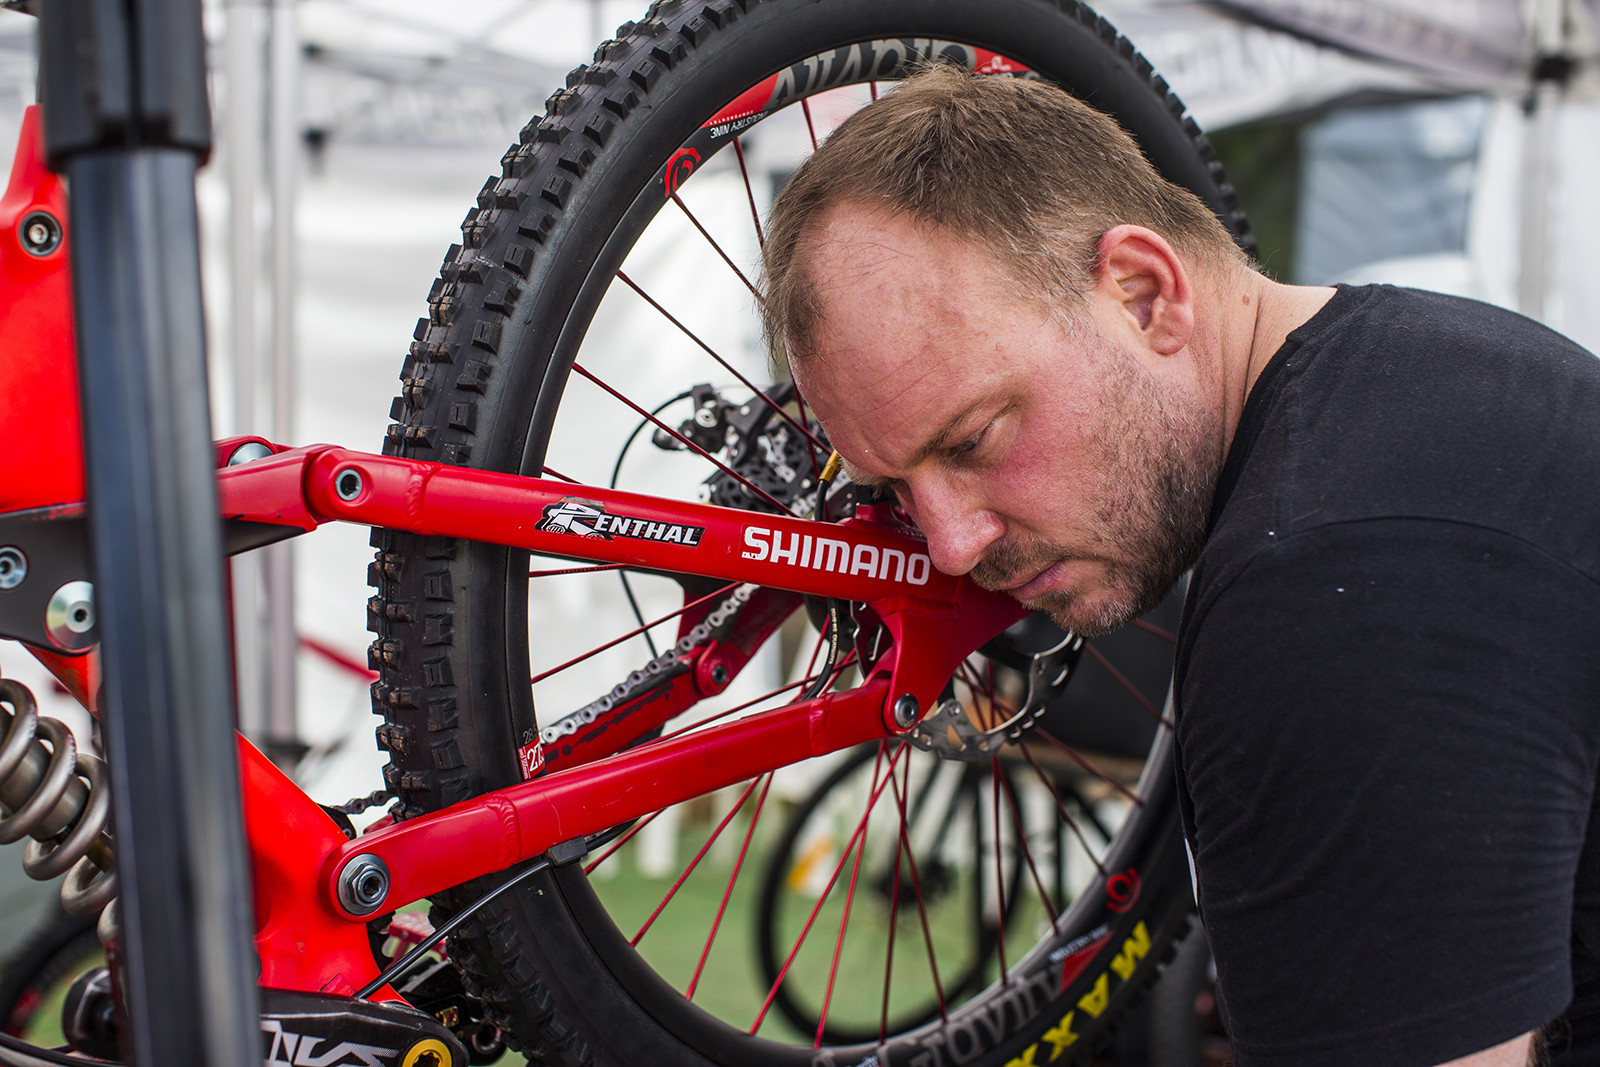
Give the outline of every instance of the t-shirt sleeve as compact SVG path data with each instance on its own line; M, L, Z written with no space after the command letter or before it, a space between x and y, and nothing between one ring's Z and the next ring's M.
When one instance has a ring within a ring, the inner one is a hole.
M1569 948L1574 878L1588 822L1600 734L1600 597L1593 582L1513 537L1476 527L1436 521L1386 519L1328 525L1281 539L1226 579L1197 587L1184 638L1178 728L1180 779L1201 904L1239 1067L1254 1065L1428 1067L1507 1040L1559 1015L1570 997Z

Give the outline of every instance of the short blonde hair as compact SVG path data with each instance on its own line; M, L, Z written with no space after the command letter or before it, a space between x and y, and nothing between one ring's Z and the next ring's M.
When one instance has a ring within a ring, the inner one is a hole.
M989 250L1039 301L1068 307L1091 288L1100 236L1119 223L1142 225L1162 235L1179 251L1206 262L1248 262L1225 227L1196 195L1160 176L1117 122L1062 90L1037 80L973 75L945 65L924 70L849 118L797 169L774 203L763 249L763 325L775 356L785 343L799 347L789 358L808 352L822 310L803 252L821 216L835 204L854 203L881 208L954 232Z

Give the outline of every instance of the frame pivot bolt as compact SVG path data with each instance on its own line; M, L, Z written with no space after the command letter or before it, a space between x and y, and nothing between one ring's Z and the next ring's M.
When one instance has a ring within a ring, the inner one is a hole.
M340 872L337 882L337 894L340 905L352 915L363 916L377 912L388 895L391 876L384 861L374 854L361 854L348 861Z
M66 583L55 592L46 607L45 620L47 635L56 646L65 652L82 652L94 644L95 613L93 587L91 583L82 580Z
M360 472L351 466L341 470L335 475L334 486L336 495L345 502L352 502L359 497L364 487L364 480Z
M917 701L911 694L907 693L897 698L892 707L893 720L900 729L908 729L916 722L920 708Z
M273 455L273 451L260 441L249 441L240 445L232 452L227 461L227 467L237 466Z
M26 554L15 546L2 546L0 550L0 590L8 590L16 588L26 577L28 568Z
M41 257L51 254L60 246L62 238L62 230L59 222L50 212L36 211L24 218L19 227L19 235L24 249L30 254Z

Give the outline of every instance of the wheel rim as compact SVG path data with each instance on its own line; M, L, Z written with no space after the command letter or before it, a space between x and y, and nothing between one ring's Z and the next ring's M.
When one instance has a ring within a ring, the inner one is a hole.
M962 836L983 862L935 851L917 868L916 819L909 819L910 853L900 848L899 874L912 886L893 886L900 812L931 773L917 768L962 766L886 746L862 758L858 792L877 797L863 832L860 805L836 828L851 848L836 846L808 877L828 887L775 896L791 929L750 935L765 958L757 974L734 957L748 952L729 920L762 849L763 828L801 787L785 780L826 773L801 767L747 784L714 802L645 821L587 863L591 882L563 881L589 937L607 942L611 923L638 955L618 953L613 973L642 996L659 979L733 1029L803 1046L867 1043L938 1019L1017 962L1038 938L1016 933L1043 927L1096 876L1110 841L1092 823L1125 818L1139 760L1113 774L1091 755L1071 761L1041 734L1027 745L1008 748L1000 778L987 770L965 789ZM575 357L565 405L586 394L645 437L662 431L642 416L695 381L731 383L737 399L759 404L735 379L758 381L763 360L753 325L694 319L682 281L720 289L725 305L750 304L760 240L751 204L767 200L759 171L772 168L772 148L747 150L742 136L676 187L615 276ZM623 467L621 487L690 493L710 468L704 459L682 453L641 463L638 437L623 463L595 439L602 419L555 419L544 470L582 482L611 478L610 465ZM769 145L781 136L804 147L878 90L867 85L810 96L759 125ZM607 351L637 353L644 345L602 332L625 318L629 304L655 320L655 349L673 352L638 371L606 374ZM732 588L696 586L687 594L648 576L633 583L640 614L624 630L662 618L701 597L724 597ZM545 673L582 652L536 649L534 700L540 709L577 706L600 691L591 683L549 695L557 676ZM679 636L668 637L596 671L603 678L621 677ZM1076 824L1070 829L1053 815L1045 824L1073 848L1044 840L1028 820L1065 809ZM560 619L542 614L538 588L530 598L529 633L545 635ZM698 268L662 266L672 250L699 249ZM792 666L765 688L792 687L815 671ZM601 604L607 594L565 592L545 602ZM1095 813L1072 778L1099 784L1103 809ZM746 994L736 996L710 979L719 970L733 970ZM952 936L954 912L968 912L978 937ZM629 593L609 575L611 610L623 614ZM657 418L676 429L689 403L682 400ZM861 998L859 981L875 967L875 996ZM1134 700L1159 719L1160 692ZM1144 637L1168 654L1170 629ZM685 1010L685 1030L703 1032L705 1020ZM730 702L696 708L692 719L719 714ZM982 678L968 677L966 691L987 699ZM595 582L597 575L550 575L547 580ZM816 661L816 635L794 661ZM568 568L557 561L535 561L535 573ZM665 848L681 852L674 865L659 859ZM1060 865L1081 867L1064 886ZM996 789L1025 774L1028 785ZM655 882L651 895L641 895L640 881Z
M577 296L553 357L523 454L524 470L543 470L550 477L570 477L581 483L608 481L618 449L598 443L595 436L608 419L571 416L576 388L610 397L612 390L632 396L633 406L611 397L613 417L620 413L629 428L643 412L695 381L732 382L738 372L753 381L762 381L754 331L747 327L731 348L741 354L726 361L733 366L701 362L710 372L687 370L670 356L666 339L702 361L705 349L730 351L720 336L739 333L730 321L694 322L672 291L648 279L651 256L704 241L702 267L667 269L665 277L691 278L696 289L719 285L748 304L758 220L753 223L749 203L766 199L760 193L762 165L736 140L732 149L704 159L692 175L674 189L675 195L642 207L653 191L648 186L620 226L614 244L635 246L625 258L619 248L609 247L599 256L600 267L591 273L587 290ZM676 874L665 882L667 903L657 916L659 900L646 901L633 916L620 914L632 905L616 897L604 879L606 866L627 867L629 849L644 849L650 827L641 825L619 853L591 858L599 861L593 885L574 870L563 871L556 879L570 911L615 977L652 1014L692 1046L712 1057L731 1061L749 1053L742 1045L738 1055L724 1056L719 1052L736 1044L738 1036L754 1028L759 1036L809 1046L866 1040L900 1026L915 1026L927 1013L912 1006L899 1015L896 1003L886 1012L879 1005L875 1027L869 1011L864 1018L826 1026L821 1003L837 1004L822 978L823 992L808 1005L797 995L798 1008L786 1013L780 1005L786 986L763 982L753 1019L744 1006L727 1007L710 1003L705 973L715 967L729 930L728 912L723 906L729 872L738 868L747 882L758 863L752 850L760 850L760 830L746 834L748 815L731 808L736 799L746 812L762 808L768 821L781 820L784 786L763 779L733 792L713 812L689 811L688 816L705 819L692 843L681 843L688 835L669 835L688 858L701 854L700 844L718 825L721 829L703 850L712 860L697 862L680 883ZM1067 753L1053 741L1049 724L1030 735L1029 742L1004 753L1005 775L1022 776L1030 785L1006 790L997 784L1009 779L988 777L988 823L1003 827L1000 835L989 834L988 845L1000 844L990 872L1001 888L990 896L996 911L1009 911L1004 920L992 922L994 949L975 948L976 967L955 966L950 970L952 996L971 983L960 981L965 970L972 969L981 983L1026 965L1026 949L1036 938L1028 936L1021 945L1008 943L1009 931L1016 925L1038 925L1023 912L1006 907L1007 898L1037 901L1042 916L1072 894L1061 889L1066 880L1049 869L1066 849L1052 842L1039 845L1037 857L1019 844L1033 840L1026 828L1014 836L1019 845L1007 845L1004 827L1027 821L1023 813L1033 806L1057 811L1076 808L1098 817L1097 804L1136 812L1149 782L1138 775L1138 759L1127 765L1076 752ZM679 586L660 578L642 577L633 593L640 621L660 619L668 634L655 649L638 648L636 639L619 643L583 660L585 642L565 647L548 637L572 632L572 617L616 613L631 617L630 598L618 585L601 594L579 589L579 583L595 581L595 573L554 573L586 570L580 566L560 561L535 561L527 570L540 576L524 607L521 585L513 586L507 599L513 670L521 654L516 644L525 633L540 635L531 666L522 676L536 679L524 715L513 708L511 733L524 738L535 701L541 711L540 725L594 700L615 680L624 677L679 636L670 615L690 603L700 604L679 624L685 627L731 592L720 585L696 583ZM695 896L693 879L702 878L722 854L734 857L702 897L707 903L706 914L691 925L711 937L712 951L707 955L703 945L659 950L652 947L666 926L662 916L671 916ZM589 329L590 322L605 324L624 318L615 309L623 300L648 309L654 323L641 342L629 343L624 332L616 346L634 359L621 372L606 368L604 354L598 351L600 331ZM622 484L655 493L692 492L705 472L696 460L693 474L669 471L666 463L641 467L630 453ZM836 90L809 99L760 125L759 134L775 138L785 120L809 142L818 126L827 127L828 118L819 121L817 113L852 94ZM1099 891L1121 872L1113 868L1119 830L1113 825L1110 843L1090 841L1096 831L1060 830L1078 838L1086 855L1100 854L1090 866ZM890 767L905 776L912 756L887 749L873 756L884 769L867 793L876 792L879 805L889 805L913 792L909 778L902 789L891 788L894 779L885 772ZM785 633L768 643L790 645L789 666L771 667L766 689L791 690L808 671L793 665L809 658L814 642L796 655L799 640ZM851 864L851 850L841 850L834 890L850 898L852 886L874 886L871 860ZM1059 931L1048 933L1035 955L1070 944L1069 933L1092 924L1092 908L1081 914L1070 909L1057 919ZM1141 692L1135 703L1148 729L1162 720L1160 688L1155 693ZM697 717L719 713L750 698L748 689L739 696L696 709ZM630 220L638 219L641 227L646 216L672 220L659 235L655 225L643 229L637 243ZM1174 619L1144 637L1161 645L1168 656ZM972 805L979 831L973 835L975 852L989 853L981 828L985 804ZM826 912L811 925L816 930L834 929L833 944L838 945L837 925ZM821 1033L796 1033L794 1023L809 1024L815 1017ZM825 970L837 991L839 974L831 955ZM580 668L593 671L601 682L574 681ZM661 420L675 427L682 415L664 410ZM558 380L569 357L575 367L571 379ZM640 953L622 950L641 931ZM721 182L725 196L701 195ZM749 229L741 238L733 219L740 218ZM1165 731L1157 731L1157 749L1164 752ZM964 881L982 888L988 881L968 876ZM872 96L871 87L856 91L857 100ZM773 1062L791 1058L771 1047ZM619 624L618 632L638 627L639 622ZM902 868L892 861L883 869L898 873ZM794 407L789 413L803 422L803 411ZM923 895L916 926L929 900ZM641 365L635 358L642 352L651 357ZM1114 669L1106 674L1115 681L1116 662L1107 656ZM546 428L551 427L548 453L545 448ZM966 690L982 693L982 681ZM620 272L612 274L613 259L621 264ZM1114 822L1117 813L1108 811L1104 820ZM921 933L924 950L932 935ZM892 888L886 899L902 899ZM801 973L785 973L786 984ZM561 420L554 418L559 408L567 409ZM710 1006L719 1018L700 1012ZM615 924L607 907L620 913ZM747 678L757 674L759 666L746 671ZM961 1010L947 1003L948 1013ZM813 780L826 771L810 772ZM947 991L935 990L936 1001ZM669 460L689 459L680 453ZM968 905L980 897L969 894ZM710 248L712 237L721 249ZM1086 661L1086 672L1097 666Z

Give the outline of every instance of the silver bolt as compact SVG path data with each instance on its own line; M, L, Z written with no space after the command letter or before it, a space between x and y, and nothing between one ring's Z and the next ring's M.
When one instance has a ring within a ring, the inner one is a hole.
M335 491L339 498L347 502L352 502L361 494L364 484L363 478L359 471L353 468L345 468L335 475Z
M0 590L11 590L21 584L27 573L27 560L23 551L14 546L0 547Z
M912 694L906 693L897 698L892 707L892 711L895 724L902 729L907 729L915 723L919 712L919 704Z
M53 595L46 608L46 631L52 642L64 651L73 652L84 651L94 644L95 614L92 583L79 580L62 585Z
M349 914L361 916L377 912L389 893L390 874L385 862L375 854L361 854L347 862L338 877L337 892L339 902Z
M60 246L62 233L59 222L48 212L39 211L31 214L24 219L20 228L21 243L26 251L35 256L46 256L53 252Z
M247 463L273 455L272 449L260 441L248 441L236 448L227 460L227 466L231 467Z
M715 426L717 422L717 415L714 409L710 407L701 407L696 410L694 414L694 421L699 425L703 427L708 428Z

